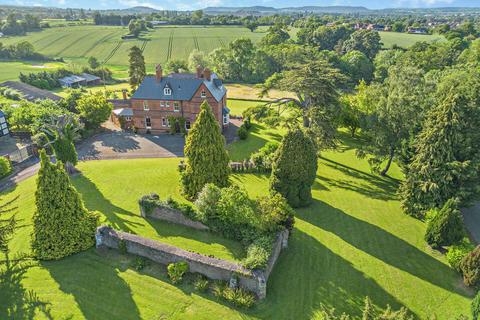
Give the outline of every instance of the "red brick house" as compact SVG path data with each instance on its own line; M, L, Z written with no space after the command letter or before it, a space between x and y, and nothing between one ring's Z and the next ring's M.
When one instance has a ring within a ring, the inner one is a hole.
M164 76L160 65L156 65L156 76L146 76L129 101L131 112L125 108L120 112L114 113L111 117L117 117L128 113L128 119L135 128L141 133L148 132L155 133L166 132L170 130L170 126L168 118L172 116L185 118L185 126L189 130L200 111L200 106L205 100L210 105L218 121L219 125L223 128L229 124L229 111L226 105L226 90L221 79L214 73L207 69L198 68L196 74L174 73Z

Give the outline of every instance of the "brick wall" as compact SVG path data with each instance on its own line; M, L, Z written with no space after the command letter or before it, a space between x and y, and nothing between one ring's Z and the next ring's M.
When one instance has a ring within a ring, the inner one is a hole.
M222 126L223 108L226 101L225 97L219 102L214 98L203 83L190 101L177 101L180 109L177 113L174 109L174 101L160 100L147 100L149 111L144 110L144 100L134 99L131 100L131 107L133 110L134 116L133 118L134 124L141 132L145 130L145 118L150 116L151 122L152 132L165 132L169 130L169 128L162 125L162 118L166 119L170 116L183 117L191 121L192 126L200 110L200 105L206 100L211 107L220 126ZM206 98L202 98L201 95L202 90L206 92ZM169 108L166 107L166 102L169 102ZM163 101L164 107L160 107Z

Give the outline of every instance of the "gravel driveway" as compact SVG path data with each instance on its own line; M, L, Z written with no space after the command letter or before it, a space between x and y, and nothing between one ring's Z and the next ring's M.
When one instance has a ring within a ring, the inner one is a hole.
M182 157L185 141L183 136L179 135L159 134L161 135L140 135L126 132L116 131L109 131L109 132L98 134L93 137L88 139L81 144L77 150L79 160L108 159L152 158L173 157Z

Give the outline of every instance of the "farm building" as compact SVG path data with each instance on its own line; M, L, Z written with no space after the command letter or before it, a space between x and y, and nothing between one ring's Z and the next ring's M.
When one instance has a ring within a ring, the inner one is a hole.
M28 84L16 81L5 81L7 82L0 83L0 87L3 87L18 91L22 94L22 98L32 102L38 100L44 100L49 99L54 101L58 101L63 98L57 95L56 95L49 91L37 88Z
M0 110L0 137L8 135L9 133L8 123L7 123L5 114Z
M69 76L59 79L60 84L64 87L73 88L77 88L83 86L96 85L100 84L100 77L93 75L85 73L80 74L82 75L73 75Z
M161 66L157 64L156 71L156 75L145 77L143 81L138 88L130 100L130 107L132 111L131 117L133 126L141 132L166 132L170 130L169 117L174 117L185 118L185 127L188 131L192 125L200 111L201 104L205 101L210 105L216 117L220 127L224 128L228 126L229 122L229 110L226 106L227 96L227 91L221 79L214 73L207 69L197 68L196 74L184 73L172 73L168 75L163 75ZM120 113L127 112L124 108ZM115 113L111 116L117 117Z
M428 30L424 28L417 28L409 27L408 29L408 33L413 34L428 34Z

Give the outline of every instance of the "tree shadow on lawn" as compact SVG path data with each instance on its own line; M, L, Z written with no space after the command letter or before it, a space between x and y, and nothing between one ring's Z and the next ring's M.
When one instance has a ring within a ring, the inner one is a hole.
M246 254L244 247L239 242L228 239L219 234L208 231L196 230L192 228L149 218L145 219L145 221L150 224L160 237L180 237L200 242L208 245L217 244L227 249L236 260L239 261L244 258L245 258ZM195 251L188 248L181 248L188 251L196 252L200 254L208 255L205 253Z
M249 131L249 134L246 140L239 140L227 146L231 160L236 161L241 161L248 158L255 152L266 144L269 140L265 139L260 135L268 136L272 137L274 141L280 142L282 138L282 135L272 132L266 132L262 130L272 129L262 124L254 123Z
M122 216L136 216L136 215L115 205L108 199L104 197L104 196L93 182L88 178L81 174L71 179L75 187L81 194L87 209L93 211L97 210L103 214L104 214L108 222L116 229L131 233L134 233L130 226L141 225L140 223L135 222L122 218Z
M35 266L35 262L19 257L11 260L0 263L0 319L35 319L36 315L41 314L48 319L52 319L49 303L42 300L37 296L36 292L32 290L28 290L23 286L22 282L25 277L25 273L31 268Z
M398 199L396 194L400 181L390 177L381 177L350 167L338 162L322 157L320 157L322 164L339 171L346 175L351 177L356 180L337 179L333 180L322 176L317 176L317 178L329 185L347 190L353 191L366 196L370 198L382 200L394 200Z
M404 271L414 276L446 290L467 297L471 295L466 289L462 289L456 285L459 275L453 270L433 257L414 246L379 227L362 220L356 218L319 200L315 200L308 210L297 210L297 216L301 219L326 231L333 233L356 248L380 260L389 265Z
M42 262L41 264L58 284L61 291L69 295L73 296L85 319L141 319L139 311L137 306L132 298L132 293L128 284L118 274L128 269L131 263L130 259L126 256L124 256L104 250L98 251L94 249L90 249L58 261L54 261ZM75 318L71 314L69 318Z
M395 309L402 308L403 304L379 285L375 280L370 278L356 268L348 261L336 254L312 236L295 228L290 238L288 249L282 253L268 281L267 299L260 303L256 312L264 318L273 319L312 319L318 317L323 308L329 310L333 307L339 314L343 312L360 317L366 295L370 297L375 306L384 310L388 305Z

